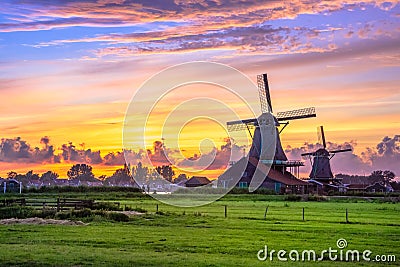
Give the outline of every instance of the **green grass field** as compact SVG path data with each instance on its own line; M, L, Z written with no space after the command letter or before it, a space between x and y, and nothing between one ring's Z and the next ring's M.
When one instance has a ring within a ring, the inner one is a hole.
M400 266L400 204L345 201L313 202L285 202L281 196L247 195L230 195L210 205L193 208L179 208L160 203L148 197L129 197L110 194L110 201L118 200L122 205L147 209L147 214L133 217L129 222L119 223L95 221L86 226L34 225L0 225L0 266L6 266L290 266ZM396 255L396 262L379 263L375 262L343 262L331 261L325 256L323 262L279 261L275 253L273 261L259 261L256 253L267 245L269 250L306 250L315 250L318 254L325 249L337 249L336 242L339 238L346 238L348 245L343 251L356 249L361 252L367 249L372 251L371 260L376 255ZM349 213L349 223L346 223L346 208ZM305 207L305 221L302 220L302 211ZM225 204L227 208L227 219L224 213ZM160 213L155 214L157 203ZM266 206L269 211L264 220ZM102 199L107 199L107 195L101 194Z

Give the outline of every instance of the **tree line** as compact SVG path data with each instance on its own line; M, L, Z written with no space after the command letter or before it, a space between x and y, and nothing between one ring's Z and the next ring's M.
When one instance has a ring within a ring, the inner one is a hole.
M146 184L157 181L164 180L171 182L178 182L187 180L186 175L181 173L175 180L175 173L170 165L166 165L158 166L154 168L144 167L140 161L136 166L130 166L129 164L125 164L122 168L117 169L111 176L102 175L96 178L93 172L92 166L85 164L74 164L67 172L67 180L73 184L77 185L86 184L86 185L100 183L107 186L137 186L136 181L141 181L141 183ZM24 186L29 185L38 184L42 186L49 186L56 185L59 180L59 174L51 171L48 171L40 175L31 170L24 174L20 174L14 171L8 172L7 177L9 179L14 179L23 184Z

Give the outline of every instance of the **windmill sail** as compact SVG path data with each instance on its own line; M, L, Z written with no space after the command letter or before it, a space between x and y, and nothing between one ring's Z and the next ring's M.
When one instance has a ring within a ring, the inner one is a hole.
M329 151L329 153L334 154L344 152L352 151L352 149L350 148L346 148L348 149L341 149L337 150Z
M261 75L257 75L257 83L259 91L259 95L260 99L262 113L264 113L273 112L272 107L270 92L268 83L267 74L259 74Z
M319 126L321 127L318 127L318 137L320 144L322 144L325 149L326 147L326 143L325 136L323 128L323 126Z
M248 129L253 129L256 125L257 127L258 123L257 119L253 118L255 119L251 119L239 120L227 122L227 128L229 132L236 131L240 131Z
M276 116L276 119L279 121L284 121L300 119L314 117L316 117L315 107L308 107L310 108L306 108L294 110L283 112L278 112Z

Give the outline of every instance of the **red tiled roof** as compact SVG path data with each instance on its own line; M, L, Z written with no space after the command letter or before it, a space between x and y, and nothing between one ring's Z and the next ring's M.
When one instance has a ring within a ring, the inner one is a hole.
M252 157L249 158L249 163L250 163L254 166L259 168L268 178L277 182L288 185L308 185L308 183L299 179L298 179L288 172L282 173L276 170L272 169L272 168L268 170L267 166L263 164L259 164L257 167L258 161L256 158Z

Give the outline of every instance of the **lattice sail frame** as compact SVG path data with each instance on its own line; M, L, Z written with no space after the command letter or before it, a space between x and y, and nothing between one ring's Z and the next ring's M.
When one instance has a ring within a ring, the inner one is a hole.
M315 107L308 107L310 108L306 108L288 111L282 112L278 112L276 116L275 116L278 121L283 121L299 119L307 118L312 117L316 117Z
M259 94L261 109L262 113L266 113L271 112L272 114L272 106L271 99L268 82L267 75L268 74L259 74L261 75L257 75L257 82Z

